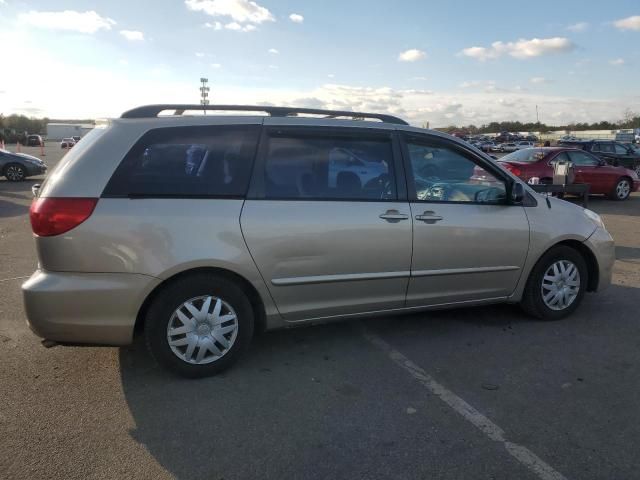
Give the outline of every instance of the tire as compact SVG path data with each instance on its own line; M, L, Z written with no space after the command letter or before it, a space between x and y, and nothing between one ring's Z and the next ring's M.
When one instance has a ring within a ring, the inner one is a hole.
M537 262L530 274L520 304L525 313L540 320L559 320L568 316L577 309L583 298L588 282L588 271L586 263L581 254L573 248L563 245L554 247L545 253ZM568 296L560 296L555 307L550 306L557 297L553 293L552 287L558 287L558 283L544 278L550 273L554 276L557 271L566 278L559 278L561 288L566 287ZM559 265L560 261L564 263L566 268L570 263L577 272L578 287L575 288L575 277L571 268L567 268L563 275L561 268L554 270L554 265ZM552 297L545 302L544 293Z
M167 285L153 300L147 311L145 318L145 336L148 349L159 364L177 375L189 378L198 378L211 376L221 372L234 364L250 344L254 328L254 312L248 298L237 284L218 275L207 273L195 273ZM206 311L210 313L205 317L202 313Z
M609 197L614 200L619 201L623 201L628 199L631 193L632 188L630 179L626 177L619 179Z
M11 163L6 165L3 173L7 180L11 182L18 182L23 181L26 177L26 172L23 166L17 163Z

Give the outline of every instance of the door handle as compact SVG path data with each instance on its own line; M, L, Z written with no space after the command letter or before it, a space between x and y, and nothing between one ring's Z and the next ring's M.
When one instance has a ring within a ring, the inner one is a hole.
M392 209L391 209L380 215L379 214L379 218L386 220L390 222L396 222L401 220L405 220L409 218L409 216L405 214L401 214L398 210Z
M427 223L434 223L438 221L443 220L443 217L435 214L435 212L431 211L426 211L422 214L414 216L416 220L423 221Z

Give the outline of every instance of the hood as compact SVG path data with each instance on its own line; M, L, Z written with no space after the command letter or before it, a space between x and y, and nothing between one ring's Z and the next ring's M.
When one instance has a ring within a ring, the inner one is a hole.
M34 156L22 153L13 153L13 155L17 156L34 161L38 162L39 163L44 163L42 160Z

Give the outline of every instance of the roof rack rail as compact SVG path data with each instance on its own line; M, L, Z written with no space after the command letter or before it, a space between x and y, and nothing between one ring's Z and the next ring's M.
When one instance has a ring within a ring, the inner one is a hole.
M364 119L368 118L381 120L383 122L395 124L408 125L406 121L394 116L383 114L319 109L269 106L233 105L212 105L184 104L158 104L138 107L127 111L122 114L120 118L148 118L157 117L159 113L169 110L174 110L178 116L188 110L219 111L247 111L264 112L273 117L282 117L293 116L300 114L325 115L327 118L346 117L354 119Z

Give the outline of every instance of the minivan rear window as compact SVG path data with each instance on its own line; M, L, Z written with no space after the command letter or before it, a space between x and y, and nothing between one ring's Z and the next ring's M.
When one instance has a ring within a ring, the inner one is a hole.
M247 190L259 134L259 125L242 126L205 126L158 128L147 132L132 148L119 165L104 191L103 196L112 197L129 197L134 196L157 197L243 197Z

